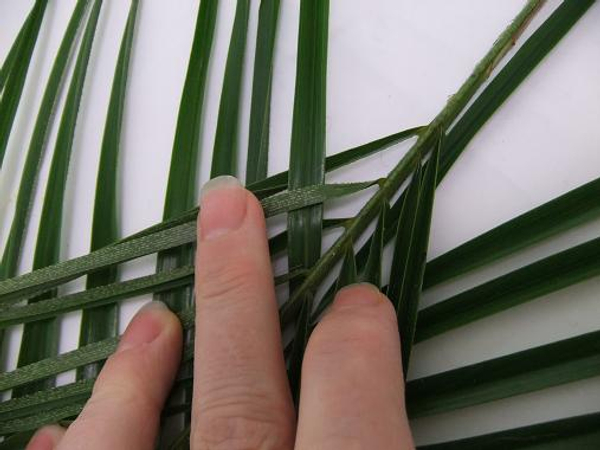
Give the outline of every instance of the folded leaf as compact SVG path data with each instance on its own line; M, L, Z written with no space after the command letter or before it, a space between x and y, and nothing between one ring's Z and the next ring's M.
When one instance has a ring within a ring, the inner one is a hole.
M273 72L273 60L274 46L280 6L280 0L261 0L259 13L256 42L250 117L246 174L246 183L251 184L266 178L268 169L268 157L269 143L271 91Z

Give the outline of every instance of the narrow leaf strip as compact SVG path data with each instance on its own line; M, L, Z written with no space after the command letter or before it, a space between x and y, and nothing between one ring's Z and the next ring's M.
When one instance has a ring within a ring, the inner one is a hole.
M426 257L429 241L429 236L436 184L438 163L442 140L441 138L427 165L421 186L417 209L415 214L414 227L407 264L397 311L398 322L401 342L403 371L405 380L408 372L409 361L412 350L417 323L418 310L421 292L423 277L425 271Z
M431 445L419 446L417 450L523 450L527 449L538 450L571 450L594 449L600 447L600 429L598 425L600 421L600 413L593 413L537 424L519 428L501 431L484 435Z
M407 385L407 408L411 418L440 413L526 393L595 376L600 375L600 331L589 333L505 356L489 360L411 381Z
M2 93L4 86L16 60L19 49L27 33L31 26L30 23L34 16L35 9L32 9L20 29L0 69L0 94Z
M325 171L328 173L344 166L358 161L418 135L425 127L414 127L367 143L338 153L325 158ZM288 185L288 171L284 171L257 182L248 185L248 188L254 192L259 190L276 188L283 189Z
M329 13L329 0L301 0L293 118L292 129L288 186L290 190L323 183L325 171L325 126L326 104L326 81ZM288 266L290 270L298 268L311 268L321 255L322 217L322 205L316 205L310 208L306 208L288 214ZM299 282L290 283L290 290L294 291ZM305 314L311 314L309 309Z
M383 253L383 234L386 221L387 211L389 208L387 204L383 204L381 209L374 233L370 241L370 245L368 257L364 269L361 274L360 279L363 282L367 282L372 284L379 288L381 287L381 269Z
M419 325L415 338L416 342L424 340L449 330L501 311L600 274L600 237L585 243L550 256L454 296L424 309L419 312Z
M211 178L223 175L230 175L235 176L237 172L237 140L239 124L239 110L241 98L241 88L249 13L249 0L237 0L237 5L224 76L212 159Z
M48 1L49 0L36 0L31 12L31 16L26 21L24 33L15 51L15 56L8 73L0 101L0 169L2 166L5 153L13 123L21 96L34 49Z
M57 137L55 149L51 164L41 216L33 264L34 269L42 268L56 263L59 257L64 199L69 163L72 151L75 129L83 87L96 28L102 4L101 0L96 0L87 23L69 89ZM58 347L59 328L57 322L51 320L26 325L23 331L18 362L19 367L56 354ZM48 382L26 388L21 388L14 394L21 395L29 390L33 391L43 387L53 385L53 379Z
M336 286L336 291L338 291L344 287L357 282L357 272L354 251L352 246L348 246L346 250L340 273L337 279Z
M5 328L15 324L32 322L51 318L67 312L82 309L86 310L106 305L112 305L121 300L151 292L158 292L193 283L194 268L189 266L121 282L117 282L93 288L88 288L82 292L40 301L23 306L16 306L0 309L0 328Z
M205 89L218 8L218 0L201 0L199 7L191 53L179 109L164 207L163 220L167 221L183 214L193 207L197 201L196 191L201 128ZM156 271L169 270L193 263L193 250L190 246L158 254ZM192 296L190 291L177 290L161 294L158 299L168 304L175 312L190 306Z
M46 142L47 132L53 117L53 113L61 86L65 75L69 58L75 47L77 32L82 24L89 0L78 0L68 24L54 61L36 119L26 158L17 196L14 216L0 266L0 280L15 276L21 253L23 239L27 224L31 204L39 168Z
M62 420L72 417L76 417L81 411L85 405L85 401L81 402L75 403L55 408L30 416L0 422L0 435L25 431L42 427L44 425L51 423L56 423Z
M195 218L198 213L197 208L190 216L190 220L173 227L140 236L133 239L128 239L83 256L66 261L23 275L0 282L0 304L6 304L30 297L36 294L53 288L87 273L146 255L194 242L196 238L196 225ZM266 217L270 217L276 214L321 203L329 199L354 193L375 184L377 182L364 182L313 186L277 194L275 198L266 198L262 202Z
M29 364L16 369L10 372L0 373L0 391L11 389L35 381L42 379L88 364L104 359L114 352L119 341L119 337L113 337L75 350Z
M36 392L27 396L11 399L0 403L0 422L35 414L41 411L88 399L91 394L95 380L90 379L79 381L58 387Z
M138 8L140 0L132 0L118 56L109 103L101 150L96 187L96 194L93 217L90 251L97 250L118 240L117 221L117 172L121 132L130 57ZM90 310L83 310L79 345L83 346L118 334L118 308L113 304ZM94 272L88 275L86 287L90 288L113 283L117 280L117 267L111 267L102 271ZM97 376L101 367L100 365L91 365L78 372L79 378L93 378Z
M280 0L261 0L258 21L252 91L246 174L246 183L251 184L266 178L268 167L271 89L273 73L273 55L280 5Z
M32 363L9 372L0 373L0 391L11 389L35 381L59 374L78 367L105 359L112 354L116 349L121 336L113 337L52 357ZM178 317L184 330L188 330L194 326L194 310L192 309L178 313ZM181 363L183 364L193 359L194 343L185 344Z
M486 263L488 263L568 229L600 215L600 178L597 178L509 221L504 223L485 233L436 258L427 264L424 286L429 287L445 281Z
M303 301L301 311L296 326L295 334L291 346L288 368L288 375L292 397L296 406L300 405L299 404L301 381L302 363L304 354L310 333L309 321L313 303L313 296L308 297Z

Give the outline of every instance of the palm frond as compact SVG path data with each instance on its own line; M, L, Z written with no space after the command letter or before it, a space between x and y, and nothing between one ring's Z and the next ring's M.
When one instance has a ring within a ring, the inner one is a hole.
M313 266L303 283L283 306L280 315L285 327L299 311L304 293L315 289L333 267L343 253L342 249L361 234L379 211L381 202L385 201L391 197L408 177L422 156L430 150L438 133L446 130L457 117L487 78L500 59L512 46L515 38L541 5L541 1L528 1L522 10L498 38L491 49L481 60L474 69L472 73L442 110L422 133L416 143L409 149L407 153L392 170L376 194L368 201L345 231Z

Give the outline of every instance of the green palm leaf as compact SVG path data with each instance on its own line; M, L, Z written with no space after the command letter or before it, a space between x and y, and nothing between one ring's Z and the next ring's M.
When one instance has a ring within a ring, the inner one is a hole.
M600 177L566 193L509 221L504 223L485 233L436 258L428 263L424 284L426 288L442 282L485 264L507 255L594 218L600 215Z
M87 23L66 101L65 107L58 133L43 205L33 265L34 269L46 267L57 262L59 258L61 225L67 176L78 112L88 63L102 2L96 0ZM59 328L55 320L50 320L27 325L24 328L19 356L18 365L22 366L56 354L58 347ZM54 380L50 379L46 382L16 389L13 394L17 396L53 385ZM38 297L29 301L40 301Z
M266 178L268 169L269 132L271 91L273 71L273 55L280 5L280 0L261 0L259 14L254 66L252 94L249 130L249 139L247 155L246 183L251 184Z
M223 82L213 154L211 173L211 178L223 175L237 175L237 142L241 86L249 13L249 0L238 0L236 10Z
M173 219L187 211L197 203L196 186L198 159L200 148L200 131L204 101L204 94L216 21L218 0L202 0L199 7L193 43L179 109L164 207L163 220ZM168 270L193 263L193 248L187 247L161 253L157 257L157 271ZM178 290L162 294L158 297L176 311L190 306L192 297L189 291Z
M7 68L6 79L0 100L0 169L2 165L9 137L23 89L34 49L48 1L46 0L36 0L30 15L26 21L21 39L17 38L18 44L16 48L12 62Z
M74 50L77 32L82 23L89 0L78 0L68 24L53 64L37 116L24 167L18 191L14 216L0 266L0 280L15 276L21 252L23 239L26 227L35 184L46 141L47 134L52 118L54 109L62 82L65 75L69 56Z
M100 157L96 187L96 196L94 208L90 252L103 247L118 240L116 203L117 205L117 170L121 131L129 64L139 0L132 0L129 13L118 56L109 104ZM118 310L114 304L102 307L84 310L81 318L80 346L118 334ZM89 274L86 285L88 289L107 284L113 283L117 277L116 267L112 267L105 270ZM79 378L91 378L96 377L101 368L100 364L85 367L77 373Z
M7 79L14 65L18 52L27 33L31 26L30 23L34 17L35 8L31 10L20 29L0 69L0 94L2 93Z
M600 237L548 257L461 293L419 311L419 327L415 337L416 341L421 341L441 333L536 298L542 295L555 291L600 274Z
M599 375L600 371L600 330L564 340L444 372L434 375L410 381L407 385L406 400L409 414L411 418L444 412L542 389Z

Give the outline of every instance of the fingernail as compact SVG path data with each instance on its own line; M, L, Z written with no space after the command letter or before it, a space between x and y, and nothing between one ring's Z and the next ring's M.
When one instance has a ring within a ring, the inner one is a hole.
M211 240L235 230L239 228L243 221L246 214L247 197L247 193L237 178L230 176L222 176L211 179L201 188L200 206L200 240Z
M27 445L26 450L53 450L58 444L65 432L63 428L57 425L46 425L35 433Z
M335 307L351 307L372 306L381 302L384 297L381 293L378 287L370 283L364 282L348 285L338 291L334 303Z
M160 335L164 328L165 321L161 317L161 313L168 311L168 307L163 302L157 301L151 301L143 306L135 315L128 326L121 339L117 349L117 353L129 349L142 345L151 343Z

